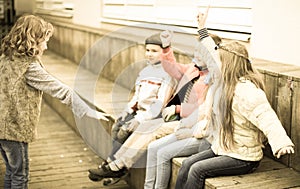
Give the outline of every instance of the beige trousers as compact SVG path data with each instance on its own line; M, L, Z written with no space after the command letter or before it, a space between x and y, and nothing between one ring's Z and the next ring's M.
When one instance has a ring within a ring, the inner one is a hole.
M166 122L161 118L157 119L151 120L141 123L138 127L130 136L116 153L115 155L114 155L117 160L121 160L125 165L127 168L131 168L134 163L144 154L147 149L148 145L153 141L163 137L172 133L173 133L176 126L179 125L180 121Z

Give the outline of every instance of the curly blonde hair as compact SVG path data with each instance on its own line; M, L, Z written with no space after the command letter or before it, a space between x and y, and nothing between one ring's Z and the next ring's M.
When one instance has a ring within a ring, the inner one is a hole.
M19 57L36 58L41 55L43 51L40 44L51 37L54 29L51 23L47 22L41 18L33 15L24 15L19 18L11 29L9 33L4 37L2 41L0 54L13 59L13 57Z

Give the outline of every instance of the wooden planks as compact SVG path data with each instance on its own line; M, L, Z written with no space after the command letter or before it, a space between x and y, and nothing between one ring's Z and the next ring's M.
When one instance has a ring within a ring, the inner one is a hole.
M51 189L55 188L66 189L81 189L79 188L98 189L104 188L111 189L129 189L129 188L125 181L121 181L115 185L108 187L104 187L101 182L93 182L88 179L88 169L95 167L102 161L94 152L92 152L79 136L47 105L43 102L41 118L38 126L39 139L29 145L30 171L29 189ZM5 169L1 158L0 165L0 187L3 187L3 180Z
M274 109L287 133L291 138L295 145L295 154L290 156L285 156L279 160L286 165L300 171L299 162L299 138L299 131L298 127L299 119L299 95L300 67L292 65L279 63L263 60L255 59L253 62L262 74L265 82L266 89L266 93L269 101L273 109ZM268 146L265 151L269 157L273 157L272 152Z
M87 169L95 167L102 161L94 152L92 152L79 136L52 110L44 104L39 127L39 134L40 138L35 142L30 145L29 153L30 155L30 178L29 187L33 189L36 188L104 188L101 183L91 182L88 178L88 174ZM122 182L111 188L128 188L125 182Z
M227 189L231 188L248 189L253 188L268 189L272 188L273 189L277 189L292 188L296 186L300 186L300 174L289 168L285 167L279 169L259 171L255 171L254 173L243 175L233 176L221 177L211 178L206 180L206 189Z
M292 101L293 101L293 104L292 109L293 115L291 121L291 133L292 141L294 142L295 146L295 155L292 156L291 161L291 166L297 170L300 171L300 125L300 107L300 79L295 79L295 80L293 83L293 93L294 93Z
M291 168L287 168L286 166L265 156L257 170L253 173L244 175L232 176L228 176L218 177L206 179L205 185L205 189L251 189L255 188L266 189L283 189L300 187L300 173L295 171ZM182 161L186 158L173 158L172 177L170 185L170 189L174 188L179 168L182 163Z

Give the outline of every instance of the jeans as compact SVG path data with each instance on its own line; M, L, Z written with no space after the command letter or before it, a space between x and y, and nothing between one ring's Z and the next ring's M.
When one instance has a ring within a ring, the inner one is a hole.
M108 157L109 157L109 159L113 161L114 159L115 161L114 154L123 146L121 145L123 144L118 141L113 139L112 144L112 149Z
M115 124L112 127L111 133L112 139L112 149L108 157L111 159L109 160L115 160L114 155L121 147L122 145L129 136L125 138L120 139L119 137L118 139L118 132L119 132L121 127L129 121L133 119L136 114L137 113L133 113L131 114L127 114L127 116L123 119L125 120L121 120L121 118L119 118L117 119Z
M221 156L215 155L211 149L209 149L194 155L183 161L183 163L179 171L176 183L175 189L203 189L205 185L205 179L210 177L223 176L236 175L245 174L250 172L259 165L259 161L245 161L237 159L227 156Z
M184 156L188 156L198 152L200 146L201 147L200 151L210 148L210 144L204 139L188 138L181 140L177 140L175 134L170 134L149 144L148 149L147 157L146 176L145 180L144 189L164 189L168 188L169 181L171 174L171 162L172 158L177 157Z
M4 189L27 189L28 187L29 164L28 157L28 144L26 143L6 140L0 139L0 151L6 166L6 171L4 179Z

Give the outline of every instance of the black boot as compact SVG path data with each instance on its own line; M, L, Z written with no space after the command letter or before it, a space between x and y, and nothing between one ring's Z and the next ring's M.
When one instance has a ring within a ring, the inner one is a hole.
M108 165L104 165L106 166L103 166L97 169L90 169L89 172L91 176L92 174L92 178L97 178L95 177L103 179L104 178L117 178L121 177L126 174L127 170L128 169L124 168L118 171L112 171Z
M90 180L96 182L98 182L102 180L104 178L99 176L98 175L94 174L91 173L90 170L94 170L92 169L89 170L89 172L90 172L88 177L89 177ZM98 169L99 169L104 166L108 165L108 163L106 160L102 162L98 167Z

